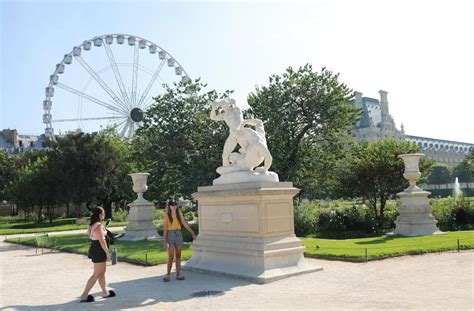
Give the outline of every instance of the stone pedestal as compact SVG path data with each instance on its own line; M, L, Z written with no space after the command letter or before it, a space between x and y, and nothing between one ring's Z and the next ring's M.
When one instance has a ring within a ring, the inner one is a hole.
M218 185L198 188L198 192L193 194L194 198L198 200L199 212L199 234L192 246L193 254L191 259L186 262L184 269L230 275L248 279L258 283L266 283L294 275L322 270L307 263L303 255L305 248L294 233L293 204L293 198L300 190L293 187L291 182L256 182L248 183Z
M157 240L163 238L157 233L157 229L153 222L154 216L153 211L155 207L153 203L145 201L147 202L134 202L130 204L130 211L128 217L129 224L125 227L125 235L120 239L123 240L133 241L142 240Z
M394 234L398 234L406 236L417 236L437 234L442 233L436 226L437 221L435 219L432 215L432 208L429 204L428 197L431 193L418 188L413 190L408 189L403 192L396 194L400 197L401 205L398 210L400 214L395 221L396 227Z

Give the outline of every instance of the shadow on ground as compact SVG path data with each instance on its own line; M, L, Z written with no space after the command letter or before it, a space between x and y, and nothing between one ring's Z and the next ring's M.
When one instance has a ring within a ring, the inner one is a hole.
M162 281L163 275L121 282L109 283L109 287L117 293L116 297L104 299L100 297L100 292L92 293L96 300L95 302L85 303L80 303L78 299L66 303L49 305L13 305L0 308L0 310L83 310L90 309L111 310L130 309L156 305L157 310L160 303L177 302L192 299L213 299L227 294L234 288L249 285L254 283L241 279L222 276L209 275L196 272L186 271L186 281L177 281L173 273L171 281L166 283Z
M382 244L395 239L395 238L397 239L410 238L410 237L398 235L387 235L389 236L384 236L370 241L366 241L354 242L354 244L369 245L378 244Z

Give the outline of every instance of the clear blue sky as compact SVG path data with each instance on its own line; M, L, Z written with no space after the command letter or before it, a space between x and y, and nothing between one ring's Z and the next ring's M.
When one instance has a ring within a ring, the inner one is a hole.
M407 134L474 143L474 111L471 93L474 68L474 20L472 16L474 5L469 1L393 1L233 2L94 1L3 1L1 3L1 93L0 128L17 128L21 134L40 134L45 130L42 122L44 90L57 63L76 45L95 36L111 33L135 34L158 44L172 54L183 66L192 78L201 77L211 88L220 91L234 88L236 101L245 108L247 95L255 89L255 85L266 85L271 74L282 73L287 66L297 67L309 62L317 69L323 66L340 73L340 80L367 96L377 98L379 89L388 91L390 112L398 126L403 122ZM79 90L84 86L77 81ZM71 110L78 110L72 104Z

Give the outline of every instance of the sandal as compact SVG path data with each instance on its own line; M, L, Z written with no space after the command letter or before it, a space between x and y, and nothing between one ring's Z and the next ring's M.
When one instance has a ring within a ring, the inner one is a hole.
M109 294L108 295L103 297L104 298L111 298L116 296L116 294L113 290L109 290Z
M176 279L179 280L185 280L185 276L183 275L179 275L181 276L177 276Z
M81 303L86 302L94 302L95 300L93 296L92 295L88 295L86 299L81 299L80 301Z
M170 281L170 277L171 276L167 275L163 277L163 281L165 282L169 282Z

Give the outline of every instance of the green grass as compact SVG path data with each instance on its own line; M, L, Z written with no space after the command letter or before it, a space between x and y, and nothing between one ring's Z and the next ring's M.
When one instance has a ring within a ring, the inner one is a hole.
M419 237L409 237L395 236L341 240L335 240L311 238L303 238L303 243L306 247L305 256L309 257L355 261L365 261L367 248L367 260L376 260L391 257L454 250L458 247L457 242L459 238L460 249L474 249L474 231L460 231L458 232L450 232L445 234ZM162 241L139 241L135 242L123 241L119 240L112 246L117 248L119 261L125 261L140 264L153 265L167 263L167 254L163 247ZM87 254L89 243L86 234L72 234L66 235L51 236L56 242L56 249L67 252ZM35 246L35 237L24 238L11 238L6 241L16 243ZM182 255L183 260L189 259L192 253L189 247L190 243L184 243Z
M311 238L303 238L303 243L306 247L305 255L309 257L333 259L357 261L366 261L366 249L367 251L367 260L375 260L397 256L456 250L458 246L457 241L459 239L460 245L460 249L474 249L474 231L459 231L457 232L449 232L445 234L416 237L393 236L340 240L335 240Z
M30 221L26 221L16 220L13 222L0 222L0 235L22 234L25 233L42 233L60 231L65 231L81 229L87 229L88 224L76 224L76 218L61 218L59 219L55 219L51 225L48 220L41 223ZM111 222L109 227L121 226L125 226L128 222Z
M133 242L129 241L122 241L119 239L109 248L117 248L118 260L145 265L152 265L167 263L167 253L163 246L163 241L137 241ZM55 235L50 237L55 241L55 249L66 252L84 254L88 254L89 242L87 235L83 234L69 234L67 235ZM32 246L35 246L35 237L23 237L19 238L15 237L6 240L7 242L16 243ZM190 243L185 243L182 248L182 259L187 261L191 256Z

